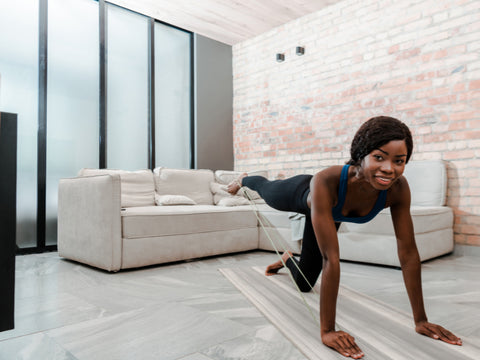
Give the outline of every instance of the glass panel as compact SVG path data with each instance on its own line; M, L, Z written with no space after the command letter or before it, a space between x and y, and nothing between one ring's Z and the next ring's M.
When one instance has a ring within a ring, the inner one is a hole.
M120 8L116 6L107 4L108 13L107 44L108 49L107 104L107 167L128 170L135 170L148 168L148 23L148 18Z
M190 34L185 32L156 22L155 27L155 121L155 134L156 166L161 166L177 168L190 168L190 105L191 100L190 93Z
M49 0L48 11L48 61L47 124L47 181L46 204L46 244L56 244L57 203L58 183L60 178L76 176L79 170L85 167L98 168L99 150L98 140L99 136L99 61L98 2L90 0Z
M0 111L18 113L17 170L17 218L16 239L18 247L36 247L37 180L37 140L38 118L38 11L39 4L37 0L20 0L12 1L0 0Z

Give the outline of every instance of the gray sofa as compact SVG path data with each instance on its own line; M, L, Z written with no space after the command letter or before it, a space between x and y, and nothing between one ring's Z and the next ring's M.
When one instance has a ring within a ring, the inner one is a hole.
M256 193L247 190L254 203L247 206L243 196L232 197L224 191L223 186L239 175L235 172L203 170L186 170L158 168L153 171L143 170L134 172L118 170L82 169L77 178L61 179L59 186L58 211L58 250L60 256L109 271L132 268L202 257L257 249L300 252L301 242L292 237L292 224L296 234L301 233L301 217L272 209L261 200ZM419 162L410 164L406 175L412 187L413 199L417 199L411 208L421 260L424 260L453 251L453 211L444 205L446 184L445 165L440 162ZM395 239L388 209L381 212L372 222L365 224L342 224L338 234L342 259L398 266Z

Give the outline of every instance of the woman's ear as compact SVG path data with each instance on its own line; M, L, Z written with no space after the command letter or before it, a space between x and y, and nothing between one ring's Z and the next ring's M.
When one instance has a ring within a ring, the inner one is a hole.
M364 158L360 161L359 165L354 165L356 173L355 176L358 180L359 179L363 177L364 169L364 159L366 158Z

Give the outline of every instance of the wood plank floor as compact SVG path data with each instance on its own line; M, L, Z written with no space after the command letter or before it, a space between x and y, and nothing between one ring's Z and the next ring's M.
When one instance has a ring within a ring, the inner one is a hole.
M413 330L413 321L410 315L379 301L364 295L344 286L340 286L337 304L337 328L348 332L355 337L358 344L368 356L368 359L388 360L403 359L458 359L475 360L480 354L480 347L472 340L464 337L464 346L453 346L418 335ZM313 292L301 294L297 291L287 275L283 274L266 278L261 267L246 268L221 269L221 272L268 318L303 352L308 359L315 360L342 359L342 356L323 346L319 343L318 303L320 288L318 282Z
M260 312L217 270L221 268L250 268L257 265L261 269L277 259L275 254L259 251L146 268L112 274L59 258L57 253L38 254L17 257L15 330L0 333L0 360L24 359L29 360L91 360L99 359L224 360L228 359L265 360L302 360L308 358ZM436 322L461 335L473 343L480 344L480 276L480 258L475 256L447 256L423 264L423 281L427 312L431 321ZM342 262L342 285L389 305L397 311L410 313L409 306L400 271L389 268ZM282 281L286 272L282 270L283 276L275 277L274 281Z

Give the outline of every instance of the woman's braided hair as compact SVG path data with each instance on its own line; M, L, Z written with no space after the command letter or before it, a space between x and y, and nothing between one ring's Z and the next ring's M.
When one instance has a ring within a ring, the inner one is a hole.
M360 165L360 164L364 157L374 150L379 148L384 145L393 140L404 140L407 148L407 156L406 163L408 163L413 150L413 142L411 133L407 125L406 125L398 119L386 116L377 116L379 117L374 117L363 123L356 133L352 141L350 151L351 159L346 163L352 165Z

